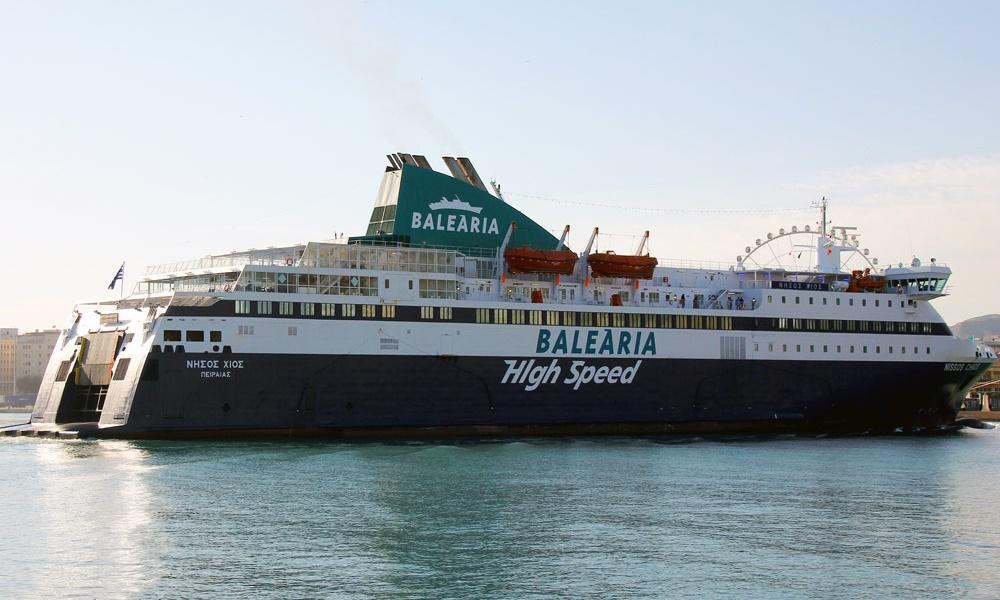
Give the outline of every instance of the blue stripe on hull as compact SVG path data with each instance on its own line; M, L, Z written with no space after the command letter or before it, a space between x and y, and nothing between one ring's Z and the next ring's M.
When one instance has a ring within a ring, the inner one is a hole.
M986 366L973 365L962 371L945 371L944 364L911 362L753 361L644 359L629 383L582 383L574 390L572 358L537 358L527 369L547 368L545 381L533 389L529 378L515 384L510 369L526 358L465 357L160 354L156 381L141 381L126 426L101 430L102 435L124 436L269 431L340 435L472 435L578 433L641 433L703 431L857 431L950 425L965 390ZM241 361L242 368L188 368L189 359ZM634 368L638 359L593 359L586 360L587 367Z

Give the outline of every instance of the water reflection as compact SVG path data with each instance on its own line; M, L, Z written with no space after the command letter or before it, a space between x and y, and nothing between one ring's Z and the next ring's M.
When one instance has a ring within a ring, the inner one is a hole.
M145 534L151 521L151 497L145 479L152 468L148 465L146 453L127 442L111 442L16 440L0 446L4 461L4 489L17 489L15 508L7 515L18 519L18 535L5 537L2 555L19 557L17 563L6 580L18 583L18 595L32 596L38 594L67 597L134 597L154 582L160 570L155 554L151 554Z
M1000 572L983 566L1000 564L1000 521L986 511L1000 492L1000 433L972 432L958 436L819 439L640 440L630 439L399 444L210 442L149 443L18 440L0 442L0 484L15 491L8 513L21 527L0 541L0 555L12 557L16 589L50 595L191 597L386 596L459 597L732 595L742 597L807 596L991 596L1000 586Z

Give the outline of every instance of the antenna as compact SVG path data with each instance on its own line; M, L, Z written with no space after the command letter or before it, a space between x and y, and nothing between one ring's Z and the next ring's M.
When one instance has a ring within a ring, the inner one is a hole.
M825 237L827 236L827 224L828 226L827 216L828 200L824 197L818 202L813 202L811 206L815 208L819 208L821 213L820 230L821 235Z
M505 200L503 196L502 196L500 184L494 179L490 179L490 184L494 191L497 197L502 200Z

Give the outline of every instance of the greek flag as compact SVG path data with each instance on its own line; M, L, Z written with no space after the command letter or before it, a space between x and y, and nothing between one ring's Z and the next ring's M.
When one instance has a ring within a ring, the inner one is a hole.
M116 273L116 274L108 286L109 291L115 288L117 282L124 279L124 261Z

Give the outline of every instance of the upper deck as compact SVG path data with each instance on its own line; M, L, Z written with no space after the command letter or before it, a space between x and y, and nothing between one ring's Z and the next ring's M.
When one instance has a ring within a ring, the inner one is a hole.
M570 274L554 275L540 273L512 274L504 253L507 248L566 249L564 243L506 202L495 184L491 194L467 159L444 159L453 176L433 171L423 156L389 155L391 165L385 171L365 236L347 241L317 242L209 256L196 260L150 267L134 291L137 298L188 292L216 294L282 294L336 297L368 297L377 302L433 300L627 306L652 305L695 309L754 310L766 303L762 290L793 290L853 294L893 294L905 296L907 303L943 296L951 270L933 260L925 267L917 260L884 269L858 243L854 227L835 227L827 221L825 200L820 205L820 227L781 229L758 240L730 265L663 259L647 279L596 277L587 263L598 231L596 227ZM769 245L805 234L809 243L793 245L793 254L812 253L808 267L771 262L767 256L780 256Z
M133 298L168 295L177 292L201 292L219 295L280 294L334 297L368 297L374 302L429 300L529 303L540 293L542 303L590 305L656 306L698 309L755 310L767 303L765 290L826 292L845 296L900 295L900 302L926 300L942 295L950 270L941 265L886 268L882 287L851 290L853 274L784 271L779 269L738 269L736 265L657 266L651 279L591 278L582 261L573 275L561 276L538 274L510 275L498 266L504 262L496 257L468 256L456 249L431 249L402 246L313 242L258 254L250 253L209 258L184 264L178 271L156 266L138 285Z

